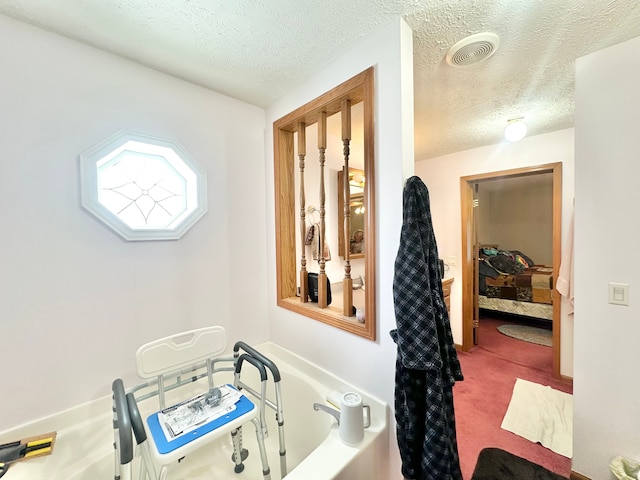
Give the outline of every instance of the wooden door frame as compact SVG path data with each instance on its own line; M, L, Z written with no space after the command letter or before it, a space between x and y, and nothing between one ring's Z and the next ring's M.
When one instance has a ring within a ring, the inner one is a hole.
M562 195L562 162L554 163L461 177L460 182L461 202L462 238L462 312L463 336L462 351L469 351L473 346L473 250L473 184L490 180L519 177L547 173L552 173L553 190L552 219L553 293L552 348L552 373L555 378L561 378L560 369L560 343L561 337L560 294L555 288L561 260Z

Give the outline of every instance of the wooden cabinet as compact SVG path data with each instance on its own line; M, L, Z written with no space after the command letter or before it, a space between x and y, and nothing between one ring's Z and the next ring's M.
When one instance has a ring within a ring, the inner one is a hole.
M449 314L450 317L450 299L451 287L454 280L454 278L448 278L442 280L442 286L444 299L448 314Z

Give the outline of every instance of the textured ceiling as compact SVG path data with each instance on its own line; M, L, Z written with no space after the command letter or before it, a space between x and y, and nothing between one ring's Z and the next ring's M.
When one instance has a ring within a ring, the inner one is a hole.
M574 61L578 57L640 35L640 3L636 0L462 0L445 2L437 0L174 0L1 0L0 12L250 103L266 107L330 63L334 57L402 15L414 31L415 116L416 160L500 142L508 118L524 116L531 136L573 126ZM463 67L450 67L444 60L449 47L466 36L487 31L500 35L500 46L494 55L479 64Z

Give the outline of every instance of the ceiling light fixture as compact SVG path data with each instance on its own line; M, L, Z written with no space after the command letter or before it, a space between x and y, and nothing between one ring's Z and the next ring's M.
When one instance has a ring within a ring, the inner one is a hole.
M516 142L522 139L526 135L527 131L527 126L523 121L523 117L516 117L508 120L507 128L505 128L504 135L506 139L512 142Z

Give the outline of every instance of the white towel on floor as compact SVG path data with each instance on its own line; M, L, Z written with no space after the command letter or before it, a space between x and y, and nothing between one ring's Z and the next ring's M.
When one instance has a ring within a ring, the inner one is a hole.
M555 452L568 458L572 458L573 396L549 387L517 378L510 403L502 423L501 428L534 442L539 443Z

